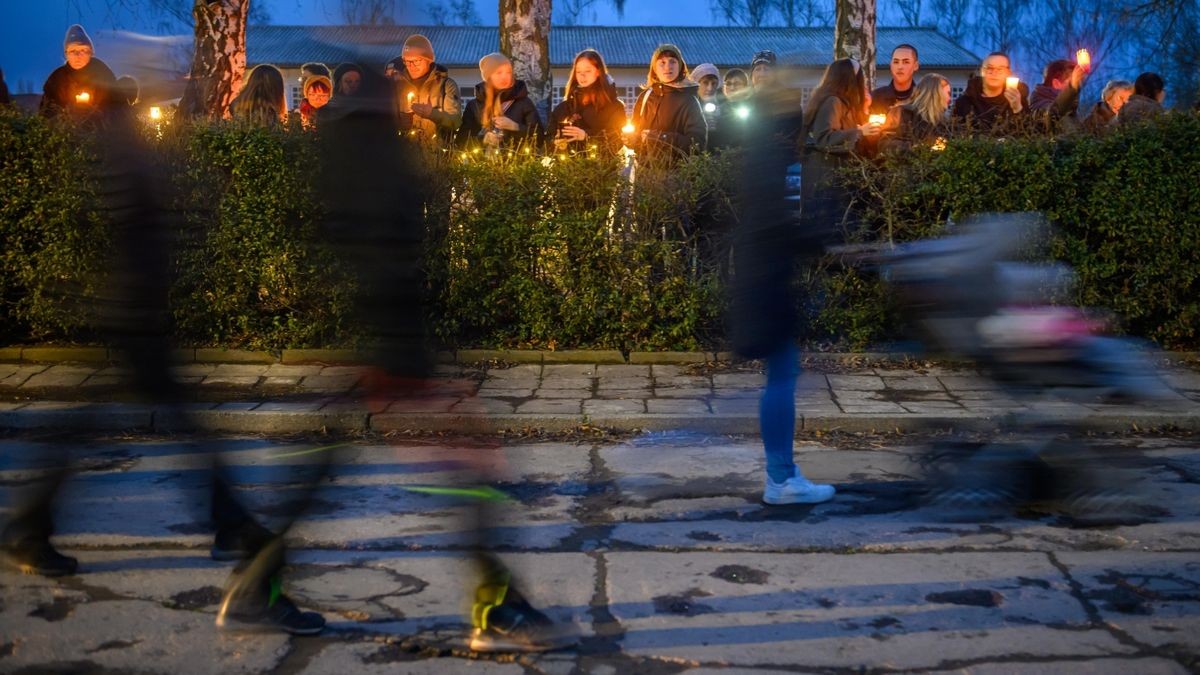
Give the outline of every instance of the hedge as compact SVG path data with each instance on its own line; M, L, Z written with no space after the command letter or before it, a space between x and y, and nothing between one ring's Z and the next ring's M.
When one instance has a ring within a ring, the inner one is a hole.
M669 166L638 166L631 188L623 159L592 154L546 158L516 155L497 160L473 154L440 153L428 158L426 263L431 331L448 347L657 350L722 349L723 283L729 257L725 236L735 209L736 154L697 155ZM1043 210L1058 230L1051 251L1079 271L1078 299L1084 304L1110 307L1127 319L1126 329L1172 348L1196 348L1200 308L1200 118L1177 114L1140 128L1097 138L952 139L945 151L918 150L862 165L851 172L866 225L854 238L906 240L938 233L948 220L990 210ZM351 347L360 336L352 320L352 278L319 239L314 136L300 131L255 129L224 124L171 124L152 142L177 247L170 296L179 345L261 349ZM93 205L95 155L85 138L64 124L0 110L0 238L0 310L4 342L92 342L98 338L86 309L104 278L108 228ZM808 271L807 339L861 349L896 337L896 313L883 286L858 270L824 267Z

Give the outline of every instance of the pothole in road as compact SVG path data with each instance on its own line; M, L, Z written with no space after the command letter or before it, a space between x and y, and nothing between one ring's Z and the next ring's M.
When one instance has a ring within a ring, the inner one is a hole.
M732 583L739 584L761 585L766 583L769 578L769 573L742 565L726 565L717 568L710 576Z

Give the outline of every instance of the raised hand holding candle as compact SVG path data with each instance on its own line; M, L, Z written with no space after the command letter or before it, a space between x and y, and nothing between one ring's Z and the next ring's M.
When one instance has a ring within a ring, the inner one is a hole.
M1085 48L1077 51L1076 56L1077 64L1085 70L1090 72L1091 66L1090 52Z
M1018 77L1007 77L1006 80L1006 89L1017 89L1020 81Z

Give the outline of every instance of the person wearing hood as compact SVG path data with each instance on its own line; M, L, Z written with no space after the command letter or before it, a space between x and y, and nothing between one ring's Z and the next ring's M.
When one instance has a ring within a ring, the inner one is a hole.
M972 119L976 124L986 127L993 127L1025 113L1028 109L1028 89L1022 81L1016 88L1009 88L1006 83L1011 74L1011 62L1008 56L1001 52L994 52L986 57L981 66L978 77L973 77L968 83L966 90L954 103L953 116L957 119L963 120Z
M1101 95L1101 100L1094 105L1088 115L1083 119L1082 124L1085 130L1096 133L1106 130L1134 92L1134 83L1124 80L1111 80L1105 86Z
M404 43L402 55L389 64L396 84L397 108L399 112L401 128L417 135L423 143L449 142L462 124L463 106L458 84L450 77L447 68L437 63L432 43L424 35L412 35Z
M698 85L688 77L688 69L677 46L666 44L658 47L652 57L646 87L635 102L632 122L633 132L626 135L626 144L641 153L672 151L676 153L689 153L695 150L703 151L707 143L707 126L698 95Z
M1124 127L1142 122L1162 114L1164 110L1162 103L1165 99L1165 84L1162 78L1157 73L1147 72L1139 75L1134 82L1134 92L1129 98L1111 123L1113 126Z
M363 69L356 63L343 63L335 68L333 74L334 96L354 97L358 94L364 78Z
M1087 74L1087 69L1069 60L1060 59L1052 62L1045 69L1042 83L1036 86L1029 99L1029 108L1031 112L1044 114L1047 121L1052 124L1071 121L1078 123L1077 113L1081 89Z
M586 150L589 145L603 145L614 153L622 148L622 128L626 122L625 107L619 98L613 81L602 57L597 51L589 49L581 52L576 56L565 89L563 101L551 112L549 128L556 134L553 141L556 150L578 152Z
M311 75L303 82L302 93L303 97L299 106L298 111L303 128L312 129L316 127L317 111L329 103L333 90L332 80L327 75Z
M725 112L727 100L723 92L724 85L720 72L714 64L704 63L691 70L691 78L698 84L698 93L708 130L708 148L712 148L725 146L728 140L722 132L721 120Z
M535 104L529 97L526 83L515 78L512 62L502 53L492 53L482 58L479 63L480 71L483 81L476 85L474 99L467 106L458 135L458 141L461 146L481 140L488 148L512 147L526 142L540 144L544 135L543 125Z
M70 27L64 39L64 49L66 63L55 70L44 83L39 112L47 117L68 114L81 117L90 117L98 112L107 112L115 96L116 77L110 68L94 55L93 43L81 25L75 24Z

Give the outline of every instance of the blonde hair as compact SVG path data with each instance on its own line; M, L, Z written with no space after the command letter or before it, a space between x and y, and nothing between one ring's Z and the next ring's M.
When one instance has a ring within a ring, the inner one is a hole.
M910 100L903 106L913 111L919 117L930 124L937 124L942 121L947 107L944 103L941 91L942 87L949 84L948 78L936 73L932 73L923 77L915 86L913 94Z

